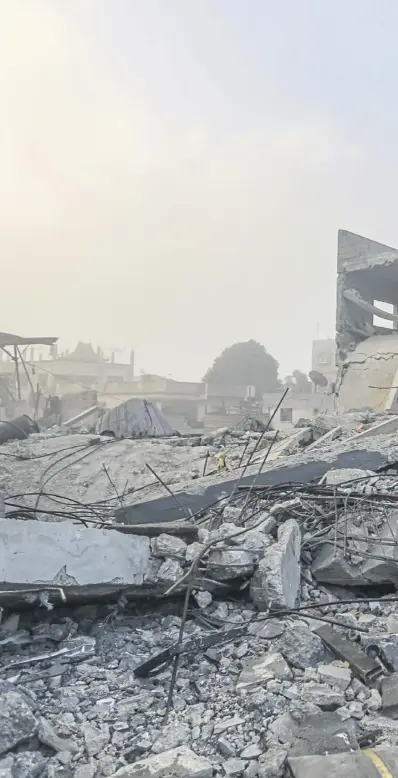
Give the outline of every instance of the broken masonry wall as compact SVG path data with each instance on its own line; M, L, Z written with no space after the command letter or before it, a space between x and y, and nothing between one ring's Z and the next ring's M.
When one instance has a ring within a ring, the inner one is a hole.
M370 407L378 411L395 410L395 396L398 390L391 388L398 385L398 333L392 333L385 336L380 335L371 337L360 343L347 357L341 370L338 388L338 410L343 413L350 410Z
M358 344L367 338L378 333L389 334L391 327L375 327L373 313L363 305L373 306L376 300L398 305L398 250L344 230L339 230L338 237L336 323L337 364L341 365ZM362 301L362 305L354 301L352 293Z

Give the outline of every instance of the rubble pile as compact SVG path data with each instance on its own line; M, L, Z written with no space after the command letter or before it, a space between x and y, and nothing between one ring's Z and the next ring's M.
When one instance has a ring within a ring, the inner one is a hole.
M0 778L216 778L231 775L246 778L302 778L308 766L329 778L327 759L371 752L388 762L389 752L398 742L398 447L393 416L359 421L339 417L313 422L309 441L292 455L282 455L273 431L253 429L221 431L210 440L196 436L155 441L106 439L87 435L42 433L0 447L0 489L4 496L4 513L0 521L1 620L0 627ZM221 448L227 452L227 468L215 473L211 460ZM300 426L291 437L308 429Z

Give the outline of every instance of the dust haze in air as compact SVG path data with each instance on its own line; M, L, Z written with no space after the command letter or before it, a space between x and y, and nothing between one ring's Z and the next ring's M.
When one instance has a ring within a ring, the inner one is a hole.
M180 379L198 380L220 350L236 340L257 339L280 361L282 373L309 368L312 338L334 334L336 238L340 227L398 246L395 188L397 116L396 92L398 7L393 3L362 0L324 4L314 0L271 2L267 0L113 0L2 0L0 7L0 146L1 330L27 335L59 335L61 346L73 347L77 340L135 349L139 368Z

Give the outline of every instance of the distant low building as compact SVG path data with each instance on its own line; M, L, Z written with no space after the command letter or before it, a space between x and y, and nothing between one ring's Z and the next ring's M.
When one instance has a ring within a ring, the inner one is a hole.
M320 339L312 341L312 359L311 370L322 374L326 379L328 386L323 389L320 386L321 391L330 391L330 387L336 380L337 373L336 360L336 344L334 339L330 338L326 339Z

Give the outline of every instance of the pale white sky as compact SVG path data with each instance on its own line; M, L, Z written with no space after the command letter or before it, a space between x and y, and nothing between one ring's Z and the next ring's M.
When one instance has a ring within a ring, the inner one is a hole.
M398 9L394 0L337 0L321 3L317 0L63 0L0 0L0 168L1 330L26 335L59 335L61 346L72 348L77 340L136 350L137 368L188 380L198 380L220 350L235 341L256 338L281 362L281 374L310 367L311 339L334 334L336 230L340 227L398 246L396 209L398 53L395 43Z

